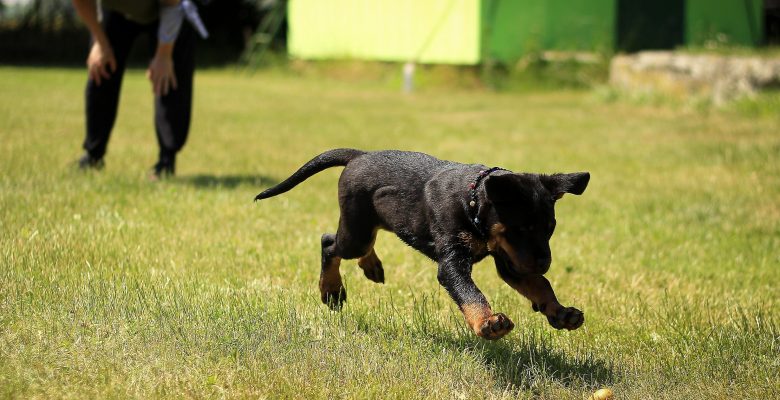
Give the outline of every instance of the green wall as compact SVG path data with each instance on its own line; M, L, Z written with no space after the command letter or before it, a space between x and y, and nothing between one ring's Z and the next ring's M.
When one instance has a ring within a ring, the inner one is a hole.
M700 46L711 40L717 41L719 37L726 39L726 43L736 45L756 46L762 44L764 39L763 12L763 0L687 0L686 13L686 44Z
M544 50L579 51L634 51L648 49L667 49L687 45L700 46L711 40L721 38L728 44L755 46L763 43L763 0L289 0L288 49L293 56L310 59L366 59L401 62L410 61L425 63L475 64L485 61L512 63L524 55Z
M614 44L615 8L615 0L546 0L548 9L547 18L547 40L548 48L556 50L607 50L612 48Z
M483 38L483 58L507 62L511 62L530 52L545 50L563 50L576 51L611 50L614 46L615 12L615 0L484 0L482 4Z

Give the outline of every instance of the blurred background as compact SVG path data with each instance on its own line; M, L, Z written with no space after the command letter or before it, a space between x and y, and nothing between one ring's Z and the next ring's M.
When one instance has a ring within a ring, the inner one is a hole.
M199 0L200 11L212 37L201 43L198 54L199 65L223 65L242 61L257 66L263 58L324 59L374 60L386 62L417 62L429 64L477 65L499 70L514 70L519 60L530 57L555 61L560 52L576 52L575 61L588 63L619 53L666 49L762 48L780 43L780 0L661 0L650 2L623 0L433 0L424 2L409 0L381 1L341 0ZM88 34L76 15L70 0L0 0L0 63L51 64L82 64L86 54ZM144 60L145 43L138 43L139 53L135 60Z
M40 64L53 63L83 65L87 53L89 42L89 33L77 16L71 0L0 0L0 61L8 63ZM280 4L274 1L250 0L216 0L206 4L199 2L201 15L211 34L210 38L199 45L198 59L199 65L209 65L226 64L237 61L242 51L250 41L253 33L258 27L264 15ZM135 54L133 58L136 62L148 63L148 42L140 41L135 45ZM279 26L278 41L274 43L278 51L284 51L285 27Z

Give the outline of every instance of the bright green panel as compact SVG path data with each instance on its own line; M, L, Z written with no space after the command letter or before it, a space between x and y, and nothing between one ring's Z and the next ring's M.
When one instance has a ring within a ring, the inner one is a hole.
M485 0L483 6L484 57L509 63L530 52L545 50L588 50L592 51L614 48L615 12L615 0Z
M616 1L612 0L531 0L530 1L542 1L547 7L547 26L545 43L547 48L558 50L583 50L590 51L611 49L614 45L615 17Z
M732 44L754 46L761 44L763 40L763 0L687 0L687 7L686 42L690 45L703 45L707 41L725 39L727 43Z
M391 61L415 61L425 63L475 64L479 62L479 0L377 0L373 1L351 0L291 0L289 6L289 52L294 56L306 59L369 59Z
M545 36L546 6L540 1L485 0L483 6L483 28L484 58L492 60L509 61L519 58L522 54L532 51L541 50L545 45Z

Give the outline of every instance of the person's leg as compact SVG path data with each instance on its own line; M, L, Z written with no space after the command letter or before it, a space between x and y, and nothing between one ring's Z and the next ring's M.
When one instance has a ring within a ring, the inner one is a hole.
M158 163L154 166L154 172L157 176L175 173L175 158L177 153L185 144L189 131L191 114L194 70L195 64L194 50L195 46L195 36L194 31L185 20L174 45L173 56L174 69L177 82L177 89L169 91L167 95L155 97L155 127L160 150Z
M102 162L113 126L116 118L122 80L127 58L133 42L139 31L138 25L128 20L118 13L104 10L101 23L111 45L116 61L116 70L112 72L110 78L102 80L100 85L91 79L88 80L85 93L86 135L83 146L87 153L80 163L81 167L88 167L96 165L82 165L85 160L87 164L91 161L95 163Z

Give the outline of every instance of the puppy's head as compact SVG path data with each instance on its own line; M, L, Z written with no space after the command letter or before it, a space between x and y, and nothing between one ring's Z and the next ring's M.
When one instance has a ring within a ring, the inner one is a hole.
M494 244L492 251L493 255L502 258L519 273L544 274L549 268L552 260L549 242L556 225L554 204L566 193L579 195L583 193L589 181L590 175L586 172L547 175L527 174L506 174L489 176L485 183L486 194L495 212L495 220L491 222L491 238Z

